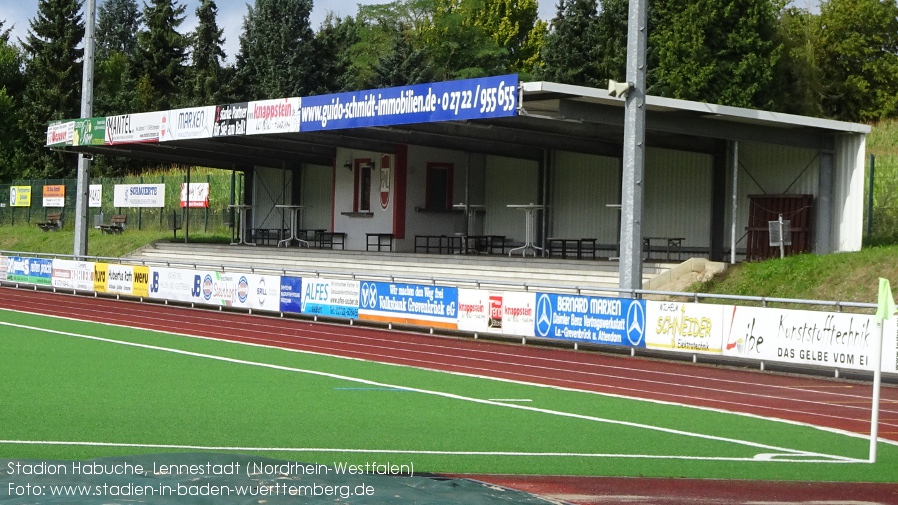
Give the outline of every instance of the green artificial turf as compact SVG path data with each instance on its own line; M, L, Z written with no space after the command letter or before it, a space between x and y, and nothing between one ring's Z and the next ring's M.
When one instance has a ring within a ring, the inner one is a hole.
M860 459L867 458L868 440L803 426L700 409L390 365L12 312L0 310L0 321L22 326L0 325L0 368L4 377L0 402L0 440L70 441L241 448L231 451L316 463L386 461L415 465L415 472L541 474L897 482L898 446L880 443L878 464L741 461L693 458L750 458L763 453L781 453L776 447ZM147 454L198 449L187 448L0 444L0 458L76 459L125 454ZM767 445L775 448L754 447L726 440L695 437L690 433ZM119 341L156 346L164 349L128 346ZM81 338L69 334L101 337L119 342ZM312 449L292 453L275 448ZM168 348L205 356L173 353ZM66 335L21 326L50 329Z

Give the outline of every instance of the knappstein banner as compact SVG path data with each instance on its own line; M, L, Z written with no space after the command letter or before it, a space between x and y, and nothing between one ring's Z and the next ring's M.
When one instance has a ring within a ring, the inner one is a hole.
M875 340L880 332L872 315L762 308L754 307L726 306L726 323L723 354L727 356L847 369L874 370L872 360Z

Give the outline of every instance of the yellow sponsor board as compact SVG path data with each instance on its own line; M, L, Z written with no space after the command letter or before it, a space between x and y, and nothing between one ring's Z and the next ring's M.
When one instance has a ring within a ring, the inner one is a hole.
M106 293L108 285L108 264L104 263L94 263L94 291L98 293Z
M31 186L10 186L10 198L9 202L11 207L31 207Z
M149 297L149 267L143 266L135 266L133 269L134 277L133 275L132 292L134 296L145 297Z

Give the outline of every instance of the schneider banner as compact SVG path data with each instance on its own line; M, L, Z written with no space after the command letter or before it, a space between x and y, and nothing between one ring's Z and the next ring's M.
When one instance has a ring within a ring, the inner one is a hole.
M724 329L724 306L712 304L646 301L646 347L653 349L693 353L714 354L721 354Z
M458 288L453 287L375 282L362 282L360 286L359 318L365 320L411 324L452 329L457 329Z
M301 131L315 131L443 121L480 119L513 116L517 114L518 75L499 76L424 84L302 98L301 117Z
M546 338L610 345L645 347L646 310L644 300L594 297L590 296L542 293L538 293L536 304L535 336Z

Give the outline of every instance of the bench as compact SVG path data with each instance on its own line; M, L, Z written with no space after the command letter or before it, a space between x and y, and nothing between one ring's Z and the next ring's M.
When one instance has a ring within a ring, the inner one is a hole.
M182 225L181 216L174 212L173 212L170 220L169 227L173 231L174 239L177 239L177 231L182 229Z
M105 234L119 234L123 232L125 228L127 220L127 215L112 215L110 223L100 225L101 231Z
M366 250L371 251L373 247L378 251L386 250L391 252L393 249L393 245L394 233L366 233Z
M441 254L445 253L450 254L461 251L463 238L462 236L432 235L415 235L415 253L422 252L428 254L433 252Z
M52 213L46 215L46 221L37 223L37 224L43 232L49 231L57 231L62 228L62 213Z
M338 246L342 251L344 248L346 233L344 232L330 232L324 231L319 234L318 247L321 248L334 249Z
M573 257L575 254L577 259L582 259L587 256L596 259L597 239L593 238L548 238L547 241L549 257L558 255L562 258Z
M652 252L664 252L666 260L670 260L672 254L676 253L679 260L685 237L643 237L643 250L645 259L650 260ZM653 247L652 243L654 240L661 243Z
M506 236L498 235L470 235L466 237L467 243L467 252L490 254L497 253L504 254L506 247Z

